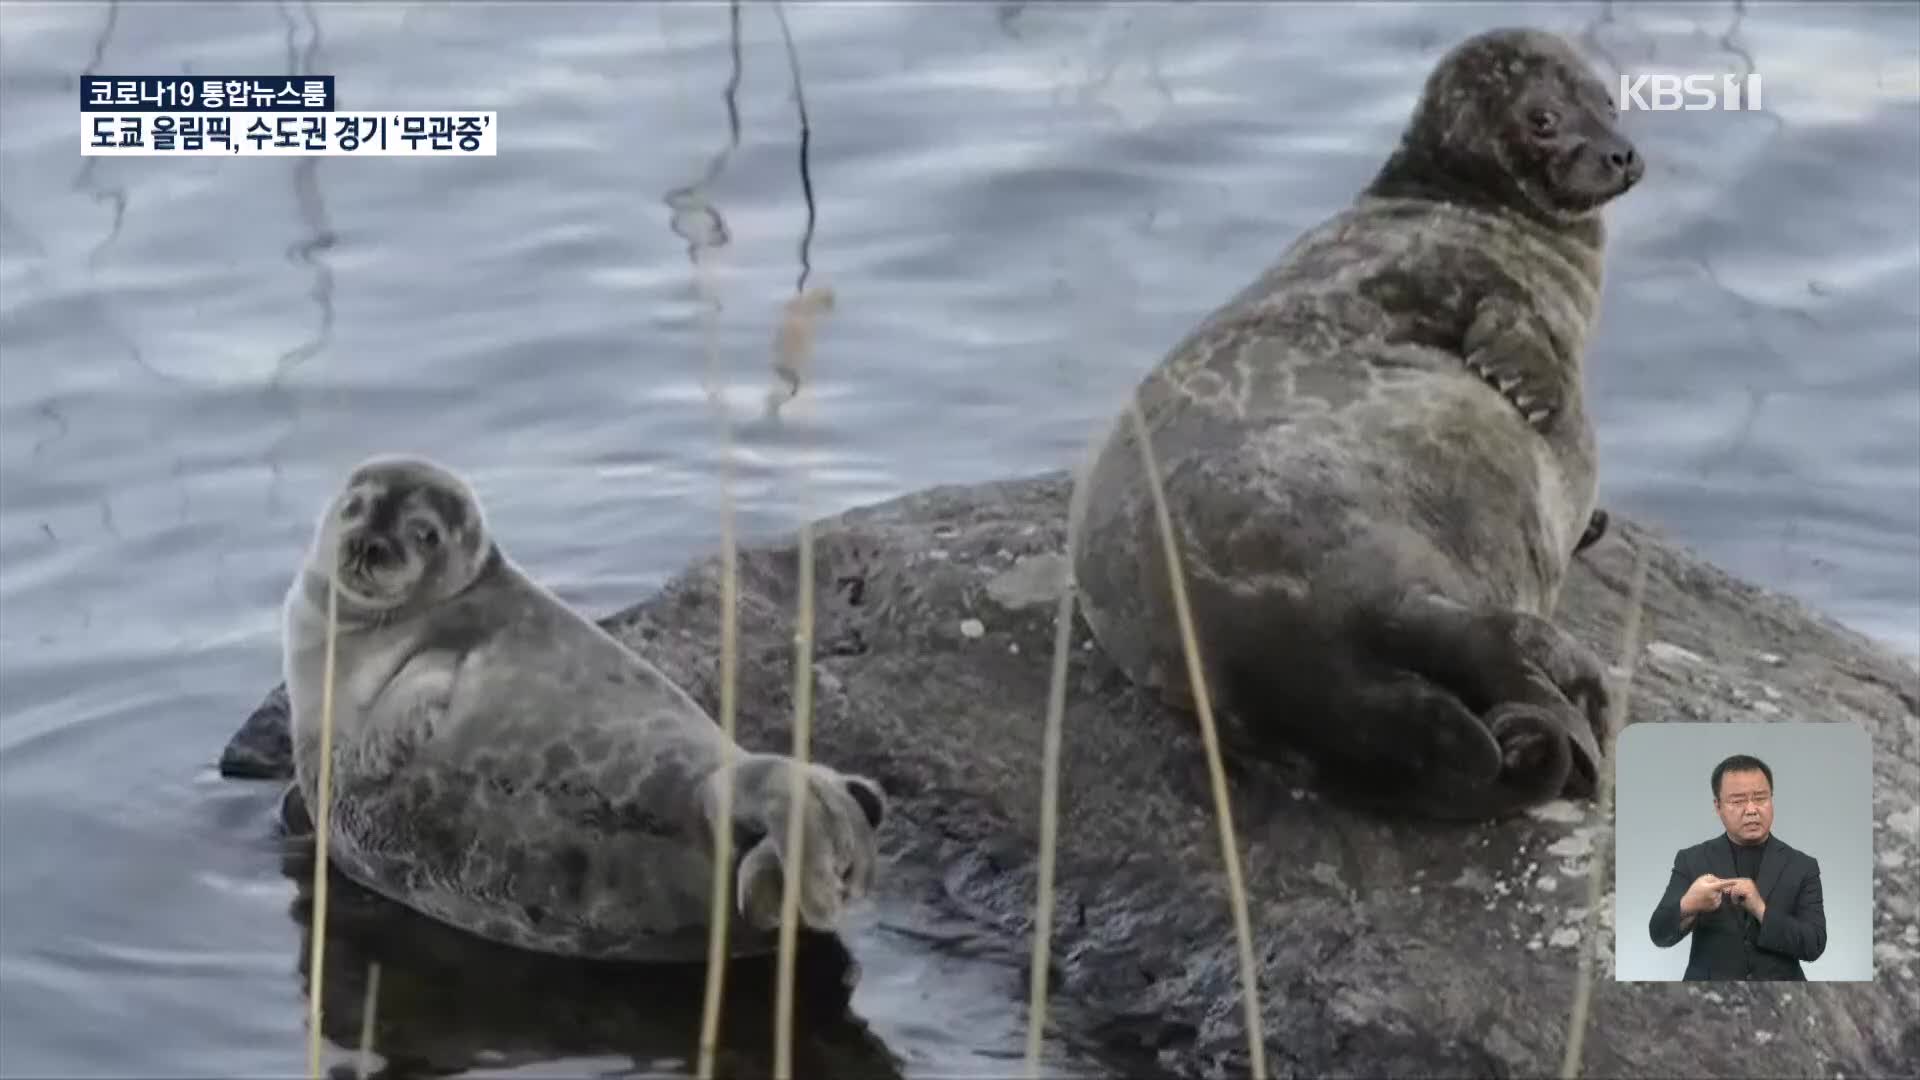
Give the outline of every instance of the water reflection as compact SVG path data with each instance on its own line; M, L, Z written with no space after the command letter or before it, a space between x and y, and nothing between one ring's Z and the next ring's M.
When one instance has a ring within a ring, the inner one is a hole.
M355 1076L373 966L379 969L368 1075L387 1078L448 1075L567 1061L569 1072L693 1075L704 988L704 964L637 965L565 960L497 945L439 923L363 889L329 868L328 923L322 990L322 1034L337 1047L335 1077ZM839 937L802 930L796 969L794 1075L825 1080L897 1080L902 1062L849 1006L860 969ZM736 959L727 974L716 1074L720 1078L772 1075L774 957ZM297 887L289 912L301 929L298 968L303 987L310 981L314 848L297 800L286 813L280 869Z

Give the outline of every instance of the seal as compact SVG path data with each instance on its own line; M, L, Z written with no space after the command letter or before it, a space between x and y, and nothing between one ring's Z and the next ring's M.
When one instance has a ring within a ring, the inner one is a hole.
M357 465L320 515L307 556L284 599L284 660L297 794L306 808L317 805L329 588L337 588L329 857L352 881L416 911L485 938L539 952L614 960L682 960L705 956L716 829L729 828L738 839L732 939L736 955L766 951L778 926L792 758L739 750L688 694L643 658L529 578L492 539L481 505L467 483L447 468L423 458L381 455ZM827 931L871 886L886 798L876 782L809 763L799 907L805 927ZM728 768L735 786L729 822L717 820L716 794Z
M1548 618L1571 557L1595 532L1595 440L1581 395L1585 345L1598 316L1604 261L1603 208L1639 181L1644 168L1607 90L1565 40L1539 30L1502 28L1460 42L1431 71L1396 148L1352 204L1299 237L1272 267L1178 342L1134 391L1174 523L1208 687L1240 735L1267 751L1284 745L1314 762L1329 785L1424 816L1477 819L1503 816L1552 797L1593 791L1607 689L1599 660ZM1146 469L1128 409L1095 454L1075 499L1072 561L1087 623L1104 651L1131 680L1179 707L1192 704Z

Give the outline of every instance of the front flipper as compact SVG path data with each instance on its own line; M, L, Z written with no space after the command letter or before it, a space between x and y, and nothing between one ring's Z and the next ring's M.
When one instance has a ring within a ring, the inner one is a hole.
M1545 435L1565 410L1574 390L1571 380L1577 373L1573 365L1564 362L1557 346L1538 318L1520 305L1504 298L1490 297L1480 301L1461 347L1466 367L1509 401L1531 427Z
M1607 532L1610 522L1609 514L1603 509L1596 509L1591 513L1589 521L1582 535L1576 543L1574 553L1577 554L1591 547L1602 539Z
M294 840L311 839L316 831L308 811L306 801L297 783L289 782L284 789L276 810L277 825L283 838Z
M848 905L865 895L871 886L878 850L876 831L885 815L885 796L877 784L864 777L846 775L814 762L804 766L803 795L804 800L799 905L801 923L814 930L831 931ZM787 831L791 806L791 771L798 763L783 755L747 754L735 763L731 822L715 822L720 774L710 777L703 783L702 796L707 819L715 828L728 827L740 841L737 889L738 910L757 929L778 927L786 864Z

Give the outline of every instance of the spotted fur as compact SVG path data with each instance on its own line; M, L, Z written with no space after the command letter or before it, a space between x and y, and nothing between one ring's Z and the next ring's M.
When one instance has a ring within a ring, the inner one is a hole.
M726 826L739 837L733 942L738 953L770 948L782 878L791 759L735 749L732 820L718 823L714 802L727 748L722 732L693 700L652 665L527 577L490 538L479 501L460 477L427 460L383 456L359 466L322 514L305 564L288 592L284 610L284 663L292 715L296 786L306 807L316 805L329 574L338 570L342 589L336 647L330 856L347 876L388 897L476 935L541 952L611 959L693 959L706 952L715 831ZM827 930L871 885L884 798L875 782L810 763L800 911L807 926Z
M1591 785L1599 756L1594 731L1607 695L1597 660L1547 620L1572 553L1593 519L1595 444L1582 393L1582 360L1601 300L1604 240L1600 208L1636 183L1642 169L1605 89L1564 40L1535 30L1498 30L1462 42L1432 70L1398 145L1352 205L1298 238L1275 265L1181 340L1137 388L1177 529L1211 690L1252 738L1307 751L1333 780L1427 814L1483 818ZM1130 419L1122 415L1086 478L1072 555L1088 621L1104 649L1130 677L1180 705L1190 700L1155 520Z

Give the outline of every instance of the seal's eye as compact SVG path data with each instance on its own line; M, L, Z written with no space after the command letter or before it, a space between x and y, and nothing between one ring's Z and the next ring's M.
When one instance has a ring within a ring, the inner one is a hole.
M440 541L439 533L433 526L423 523L416 523L411 527L410 538L421 549L425 551L432 551L437 547Z
M1530 114L1529 119L1532 129L1536 135L1543 137L1552 135L1557 129L1559 121L1558 113L1545 109L1537 109Z
M349 497L342 510L342 517L350 521L360 516L364 510L364 501L361 495L356 494Z

